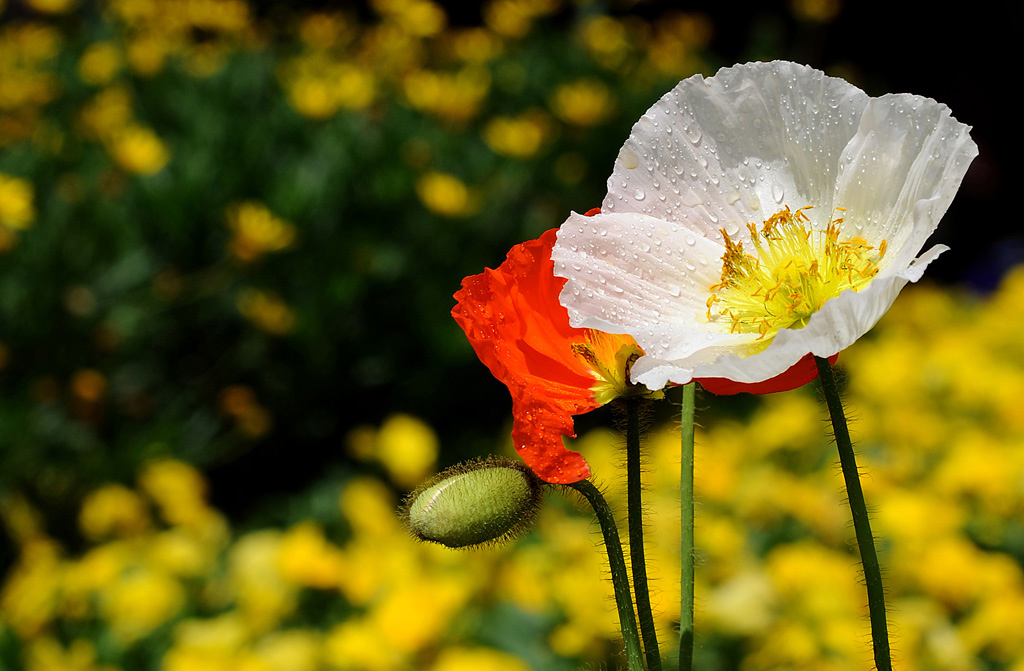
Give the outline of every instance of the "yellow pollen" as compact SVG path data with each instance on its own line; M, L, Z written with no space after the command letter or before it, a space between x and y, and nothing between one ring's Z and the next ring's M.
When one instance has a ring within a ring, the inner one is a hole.
M751 353L765 349L780 328L798 329L806 326L814 312L819 311L826 301L849 289L859 291L879 272L878 263L886 252L887 242L882 239L877 249L861 236L839 240L842 217L833 214L824 231L808 229L807 206L792 212L788 206L765 221L760 229L753 223L747 224L755 254L746 253L743 242L734 240L723 230L725 249L722 259L721 281L710 287L706 316L710 322L720 321L729 328L729 333L757 333L759 344Z

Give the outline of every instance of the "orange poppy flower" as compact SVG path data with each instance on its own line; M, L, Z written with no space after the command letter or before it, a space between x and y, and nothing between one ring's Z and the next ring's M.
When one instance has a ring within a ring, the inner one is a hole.
M570 327L567 312L557 300L565 280L554 276L550 255L557 229L551 229L538 239L514 246L498 269L465 278L455 297L458 302L452 312L482 362L509 388L513 401L513 443L519 455L540 478L551 483L570 484L590 477L590 469L583 456L564 447L562 436L575 437L573 416L593 410L628 392L644 393L648 390L628 384L628 368L642 354L632 337Z

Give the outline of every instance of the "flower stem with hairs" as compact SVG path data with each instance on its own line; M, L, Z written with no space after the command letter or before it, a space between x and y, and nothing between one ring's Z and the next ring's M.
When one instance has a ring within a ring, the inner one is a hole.
M643 655L639 638L628 576L623 551L613 513L603 496L594 484L587 479L568 485L585 497L595 512L601 528L609 562L620 625L624 641L629 671L644 671Z
M892 671L888 638L883 586L880 568L876 553L854 451L833 370L827 359L816 357L823 392L830 414L851 510L858 547L860 552L868 598L869 615L875 663L878 671Z
M661 671L662 665L650 600L646 567L643 526L643 515L641 497L641 459L640 410L641 398L627 397L622 400L626 411L627 496L628 521L630 560L639 626L642 637L648 671Z

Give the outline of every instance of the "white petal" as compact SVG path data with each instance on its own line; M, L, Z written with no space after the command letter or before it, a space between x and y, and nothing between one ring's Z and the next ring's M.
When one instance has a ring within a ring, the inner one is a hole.
M721 333L722 329L703 322L711 286L720 280L722 246L675 224L639 214L601 214L589 217L574 213L560 229L552 254L555 275L568 280L560 296L573 326L632 335L647 353L667 358L682 358L713 345L736 347L753 339L751 335Z
M802 65L774 61L727 68L705 81L700 75L684 80L654 105L635 125L616 161L602 208L604 212L640 212L685 225L718 241L723 227L732 235L745 236L744 223L762 221L788 204L794 209L813 204L829 212L841 154L856 130L868 97L855 86Z
M555 275L568 280L561 297L573 326L597 328L598 322L603 326L635 324L662 315L690 321L704 308L710 286L720 279L720 260L725 249L719 244L666 221L640 214L600 214L588 217L574 212L559 230L552 254Z
M839 178L835 187L834 204L847 209L844 233L863 236L875 245L885 238L889 250L882 267L905 268L921 249L950 204L971 161L979 153L968 133L969 127L956 121L946 106L930 99L904 94L872 99L864 112L860 126L841 157Z

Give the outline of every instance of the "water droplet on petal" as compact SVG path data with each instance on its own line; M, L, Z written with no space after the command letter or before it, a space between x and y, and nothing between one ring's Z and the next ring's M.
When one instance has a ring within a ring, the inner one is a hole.
M772 183L772 195L776 202L777 203L781 204L785 195L784 186L777 181Z
M636 200L640 201L644 200L646 195L644 189L641 187L637 187L634 192L633 195Z
M700 128L695 125L691 126L686 124L683 129L689 140L695 145L700 143L702 133Z

